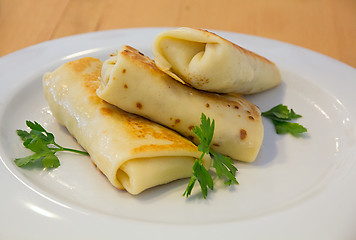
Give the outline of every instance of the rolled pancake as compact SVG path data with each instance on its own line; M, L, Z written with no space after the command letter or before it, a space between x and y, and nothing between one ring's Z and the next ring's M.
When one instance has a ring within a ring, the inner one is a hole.
M78 142L90 155L91 159L97 167L109 180L116 188L125 189L132 194L137 194L148 188L182 178L190 177L195 158L199 158L201 154L193 143L171 130L138 116L125 112L101 99L96 95L96 91L100 84L99 80L102 64L100 60L93 58L84 58L64 64L53 72L45 74L43 80L44 93L54 117L76 138ZM207 157L202 161L207 169L210 165L211 159Z
M194 89L175 80L157 68L152 60L135 49L129 46L124 46L103 63L101 85L97 91L98 96L108 102L126 111L140 115L177 131L197 144L199 140L191 131L193 127L200 124L200 118L202 113L215 120L215 130L211 147L216 151L237 160L248 162L254 161L262 144L264 132L260 111L255 105L239 96L223 96Z
M276 86L281 82L281 77L278 69L274 63L259 55L245 49L213 33L203 30L188 28L179 28L172 30L166 31L158 35L154 41L153 48L154 59L158 67L175 79L188 84L198 89L208 91L220 93L231 93L250 94L260 92Z

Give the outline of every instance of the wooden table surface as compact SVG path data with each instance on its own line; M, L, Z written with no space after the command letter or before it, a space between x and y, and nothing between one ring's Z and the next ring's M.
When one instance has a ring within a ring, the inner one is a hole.
M356 0L0 0L0 57L22 48L48 40L81 33L112 29L139 27L178 27L183 26L230 31L266 37L294 44L322 53L356 68Z

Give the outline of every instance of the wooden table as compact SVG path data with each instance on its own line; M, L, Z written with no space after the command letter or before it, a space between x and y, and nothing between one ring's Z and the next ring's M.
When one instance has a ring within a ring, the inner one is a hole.
M294 44L319 52L339 60L356 68L356 0L0 0L0 57L7 54L25 47L45 41L65 36L87 32L121 28L170 26L174 27L185 26L238 32L275 39Z

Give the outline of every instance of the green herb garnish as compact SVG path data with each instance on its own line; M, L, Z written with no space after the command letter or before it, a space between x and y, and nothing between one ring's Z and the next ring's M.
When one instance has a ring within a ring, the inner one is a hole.
M289 110L287 106L280 104L267 111L262 113L261 115L267 118L271 119L275 127L277 134L282 134L289 133L293 135L294 136L298 136L302 133L307 132L307 129L303 126L297 123L291 122L289 121L303 117L300 115L295 113L293 109Z
M23 130L17 130L17 135L21 138L24 146L34 152L34 154L21 158L16 158L14 161L17 166L22 167L38 161L42 161L43 166L46 168L57 168L60 164L59 160L55 153L61 151L68 151L77 153L85 155L90 155L86 152L77 150L63 147L59 145L55 142L54 135L46 131L40 124L36 122L26 121L26 125L32 130L30 132Z
M202 152L200 158L196 160L193 166L192 175L187 187L183 195L184 196L188 197L190 196L195 183L197 179L199 183L202 191L203 198L206 198L208 194L208 188L213 190L213 180L211 175L208 170L207 171L203 165L202 160L205 154L211 154L213 161L213 165L219 178L225 177L227 179L225 183L226 185L230 185L234 183L238 184L235 176L237 169L233 164L232 159L221 154L217 153L210 148L210 144L212 140L215 126L215 121L208 118L202 113L201 118L201 123L199 127L195 126L192 131L199 138L200 142L198 146L198 150Z

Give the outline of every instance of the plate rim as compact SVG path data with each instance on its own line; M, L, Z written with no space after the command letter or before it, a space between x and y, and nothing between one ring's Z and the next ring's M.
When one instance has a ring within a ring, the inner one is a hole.
M16 51L1 57L0 60L0 69L4 68L5 62L17 60L19 58L24 54L28 54L40 48L47 50L53 46L73 40L95 36L121 32L144 31L162 31L168 29L173 29L170 27L151 27L141 28L128 28L85 33L64 37L36 44ZM280 44L289 48L293 48L316 57L317 59L322 58L326 61L340 66L337 68L344 68L346 72L352 72L350 79L356 76L356 72L354 68L340 61L327 56L302 47L268 38L226 31L212 30L211 31L228 35L233 34L244 36L248 38L256 38L274 42ZM55 209L60 212L62 208L53 203L49 203L35 195L23 186L19 185L19 189L29 194L28 198L37 201L44 206ZM66 208L65 213L74 218L88 218L84 223L92 226L93 216L88 216L87 213L72 211L74 209ZM141 236L138 232L132 234L137 237L146 235L148 231L152 233L153 229L160 230L159 226L155 224L140 224L134 221L135 225L143 230ZM112 230L113 223L127 225L127 220L111 219L108 217L101 216L100 219L95 220L101 223L108 225L108 230ZM246 232L251 230L250 221L246 221L238 226L239 230ZM199 236L198 235L197 229L204 231L208 230L206 226L198 226L196 230L187 226L187 230L193 235ZM226 231L226 234L234 234L235 231L227 230L226 225L217 224L216 228L222 231ZM0 154L1 162L0 172L3 173L9 171ZM267 227L272 225L267 223L269 217L263 217L257 220L260 224L265 224ZM3 111L6 104L0 96L0 115L2 116ZM177 233L177 226L170 226L166 225L165 227L170 230L166 232L173 232ZM7 175L4 177L0 175L5 180L15 183L13 177ZM0 236L17 236L9 232L5 233L0 230ZM261 229L265 233L273 233L273 229L267 229L265 227ZM351 110L350 113L355 121L356 115L356 110ZM127 230L132 231L135 227L129 225ZM226 224L233 228L237 226L233 223ZM177 234L175 240L185 235ZM73 233L79 236L82 232L76 231ZM58 223L59 220L56 221L52 219L51 224ZM216 236L215 234L209 231L210 237ZM356 81L354 82L350 82L349 84L356 86ZM61 226L64 228L68 227L68 223ZM94 233L91 237L96 237L98 233ZM13 191L8 187L4 188L9 191ZM282 216L290 211L279 214ZM324 235L329 239L331 235ZM291 211L296 215L295 209ZM50 53L46 52L43 54L50 54ZM5 185L0 183L1 187ZM237 230L236 232L237 236L239 233ZM27 210L22 209L25 213ZM345 101L351 97L347 97ZM350 178L350 176L346 176L346 178ZM102 232L99 236L103 236ZM353 166L353 171L356 169ZM0 80L1 82L5 80Z

